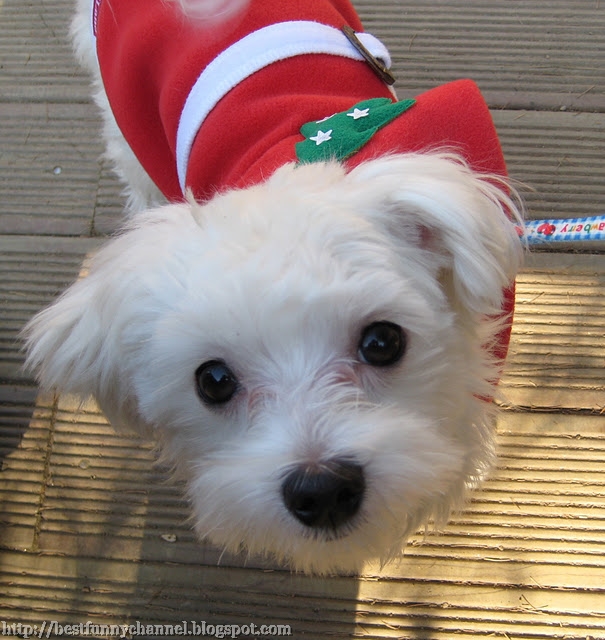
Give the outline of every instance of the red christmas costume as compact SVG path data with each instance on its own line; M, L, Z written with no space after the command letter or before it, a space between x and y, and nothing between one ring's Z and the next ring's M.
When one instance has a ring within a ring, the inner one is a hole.
M390 89L363 59L341 31L348 24L377 58L389 56L364 30L349 0L252 0L243 13L220 28L205 29L200 22L186 20L176 2L165 0L96 0L93 20L100 66L105 88L118 125L139 161L169 201L182 200L185 187L191 188L198 199L207 199L218 191L260 183L281 165L296 160L296 144L304 140L300 126L353 108L357 103L373 98L394 98ZM415 105L381 128L371 139L344 162L350 167L383 154L443 148L457 149L474 170L506 176L506 167L489 111L475 84L467 79L441 86L417 96ZM504 358L509 340L510 322L500 339L496 354ZM514 296L512 287L506 294L503 314L512 314Z

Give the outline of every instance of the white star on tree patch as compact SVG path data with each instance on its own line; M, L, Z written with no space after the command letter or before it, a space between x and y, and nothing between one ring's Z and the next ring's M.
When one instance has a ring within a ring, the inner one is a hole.
M361 109L355 108L353 112L347 114L348 117L352 117L355 120L366 117L369 115L369 108Z
M332 129L326 132L318 131L317 135L309 138L311 140L315 142L317 147L318 146L332 139L332 134L333 130Z

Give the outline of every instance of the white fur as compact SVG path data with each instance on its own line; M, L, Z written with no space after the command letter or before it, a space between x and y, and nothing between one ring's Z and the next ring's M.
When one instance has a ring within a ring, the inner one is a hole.
M496 367L484 345L493 342L500 325L489 318L501 309L502 289L516 276L522 248L507 214L521 215L495 180L475 175L459 158L445 152L384 157L364 164L348 173L337 163L282 167L262 185L219 195L204 206L191 201L134 213L120 235L99 251L86 278L77 282L27 326L28 366L36 371L42 387L94 397L114 425L155 435L178 475L186 480L198 534L224 549L272 555L296 569L321 573L359 570L368 558L388 559L402 550L406 537L431 516L441 523L488 469L493 455L492 431L493 405L481 399L492 396ZM297 464L317 465L342 457L356 459L364 469L367 490L359 513L341 538L310 532L285 509L280 491L284 473ZM382 319L402 325L409 341L404 359L395 367L377 368L361 362L356 349L362 327ZM196 394L194 372L202 362L219 358L230 364L242 388L227 405L207 407ZM104 111L111 156L130 183L132 201L142 204L156 199L116 131L98 80L95 97ZM82 0L74 31L81 58L90 60L83 18L90 0Z

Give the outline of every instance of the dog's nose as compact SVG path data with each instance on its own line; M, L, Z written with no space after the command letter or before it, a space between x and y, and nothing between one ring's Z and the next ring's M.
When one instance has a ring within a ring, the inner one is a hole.
M335 459L314 467L306 466L297 467L287 475L282 484L282 494L286 507L299 521L309 527L335 531L348 521L357 513L362 502L365 489L363 468L358 464L349 460L341 460Z

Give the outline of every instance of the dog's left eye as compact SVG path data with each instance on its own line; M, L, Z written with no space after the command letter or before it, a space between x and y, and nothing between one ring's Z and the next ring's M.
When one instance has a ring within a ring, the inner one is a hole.
M223 404L229 401L235 394L239 386L237 379L233 373L224 362L218 360L214 360L202 364L196 371L195 375L198 394L205 403L209 405L214 405Z
M359 354L362 360L368 364L375 366L387 366L392 365L399 361L403 356L406 346L406 337L404 332L401 327L393 323L384 321L380 321L371 324L363 329L358 348Z

